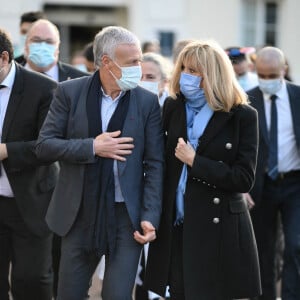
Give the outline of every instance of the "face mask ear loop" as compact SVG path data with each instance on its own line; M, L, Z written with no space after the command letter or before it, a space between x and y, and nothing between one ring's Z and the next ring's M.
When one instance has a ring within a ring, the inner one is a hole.
M113 74L111 70L108 69L108 70L112 76L113 76L115 80L118 80L118 78Z
M119 80L113 73L109 68L108 70L112 76L113 76L115 80ZM121 70L122 70L122 69L115 61L111 59L116 66Z

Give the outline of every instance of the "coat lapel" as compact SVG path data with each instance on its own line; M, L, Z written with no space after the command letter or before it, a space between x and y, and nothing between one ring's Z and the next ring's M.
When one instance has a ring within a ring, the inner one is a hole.
M300 103L299 98L300 100L300 94L296 95L296 92L288 82L287 85L287 90L288 92L291 109L292 118L294 131L296 142L299 149L300 147L300 120L299 115L300 107Z
M92 79L91 75L88 80L84 86L81 91L73 118L73 119L77 121L73 123L74 128L73 133L73 138L77 138L88 137L89 135L89 118L87 110L87 101L88 93L91 83ZM97 101L97 99L94 100Z
M60 63L62 62L58 62L57 64L58 68L58 77L59 77L58 81L60 82L65 81L71 79L68 75L68 73L64 66Z
M127 115L125 119L123 127L122 136L127 137L132 137L136 136L136 130L138 127L137 121L138 115L137 107L138 105L136 97L136 94L131 91L130 93L130 97L128 110ZM126 161L118 161L117 164L118 162L119 175L122 175L126 167Z
M15 64L16 68L16 73L14 82L10 96L5 116L3 125L2 136L2 141L6 141L6 140L9 130L11 124L14 119L15 114L20 102L22 101L23 97L24 84L23 81L22 70L17 66L19 65Z
M257 88L254 94L249 99L252 106L256 109L258 113L259 125L261 134L265 141L266 145L270 144L269 143L268 132L266 122L265 109L263 95L261 91Z
M229 111L231 112L215 112L207 125L206 129L204 131L203 135L200 137L198 145L197 153L202 153L205 148L208 144L215 136L224 126L227 121L232 117L233 113L233 111Z

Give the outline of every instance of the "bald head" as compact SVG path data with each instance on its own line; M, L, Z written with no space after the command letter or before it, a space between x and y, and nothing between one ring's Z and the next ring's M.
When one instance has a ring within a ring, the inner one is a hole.
M257 73L259 78L264 79L268 79L283 78L285 74L286 66L285 58L283 53L280 49L273 47L265 47L258 51L256 61L256 67Z
M60 36L59 31L55 24L47 20L43 19L42 19L33 23L28 32L27 36L27 40L32 39L30 40L34 39L47 40L54 44L56 43L59 44L60 40Z
M57 63L58 59L60 39L58 28L54 24L47 20L42 19L33 23L28 32L25 46L25 50L24 54L27 62L33 70L40 72L44 72L50 69L53 65ZM48 57L52 56L54 58L52 60Z

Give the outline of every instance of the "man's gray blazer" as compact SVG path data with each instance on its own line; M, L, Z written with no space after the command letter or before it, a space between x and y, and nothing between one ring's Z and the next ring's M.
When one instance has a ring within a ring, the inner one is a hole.
M62 236L66 235L75 221L82 199L85 168L87 164L95 163L95 157L93 153L93 137L88 137L88 121L86 107L86 100L92 76L67 81L59 84L47 116L39 136L36 148L37 156L46 161L59 161L61 166L60 175L47 212L46 220L51 230ZM161 213L163 170L163 136L161 127L160 110L157 97L143 88L137 87L131 91L128 111L121 136L134 138L134 148L132 154L126 157L126 162L118 162L119 177L122 192L128 212L134 228L139 230L141 221L150 221L154 227L158 227Z

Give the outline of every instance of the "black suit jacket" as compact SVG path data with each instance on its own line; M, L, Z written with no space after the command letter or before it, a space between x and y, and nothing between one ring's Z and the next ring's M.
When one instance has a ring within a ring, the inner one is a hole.
M60 82L72 79L90 75L89 73L80 71L71 65L60 61L57 62L58 70L58 81ZM15 59L18 62L23 66L25 66L26 62L26 61L23 55Z
M59 73L59 82L61 82L67 80L81 77L90 75L89 73L83 72L77 69L71 65L59 61L57 64L58 65Z
M51 79L34 72L29 71L16 63L16 74L5 117L2 132L2 143L7 144L8 158L3 161L3 165L7 174L9 182L14 193L19 210L26 224L33 234L40 236L50 233L44 219L56 180L57 173L57 169L54 165L42 166L35 154L34 147L41 127L48 111L54 90L57 84Z
M266 172L267 167L269 147L267 127L266 123L264 102L263 95L258 86L257 87L247 92L252 106L256 109L258 113L259 123L259 147L255 183L253 188L251 194L256 204L259 205L261 201L262 190L264 185L264 180ZM293 125L294 132L297 146L300 152L300 86L298 86L289 82L286 82L289 98L291 109Z
M19 56L14 59L16 62L23 66L26 64L26 60L24 56L24 54L23 54Z

